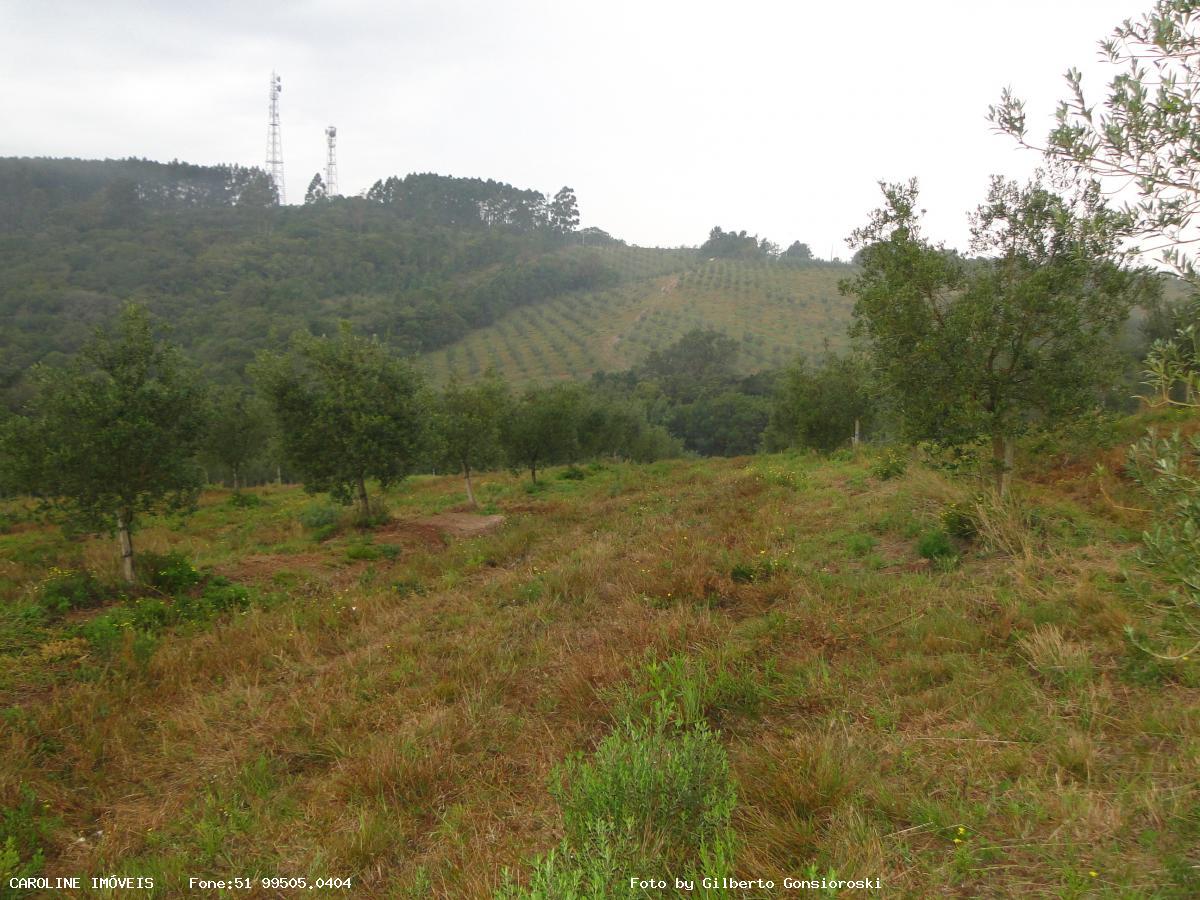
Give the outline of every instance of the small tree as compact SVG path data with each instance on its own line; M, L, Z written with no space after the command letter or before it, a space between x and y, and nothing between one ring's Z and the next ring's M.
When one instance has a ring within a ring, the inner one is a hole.
M208 415L208 424L203 447L205 457L215 461L229 471L234 491L238 491L244 482L245 467L262 453L270 437L267 412L256 398L244 391L231 394L223 394L214 400Z
M143 307L127 305L113 332L99 331L65 369L36 368L31 375L36 390L23 415L9 419L0 435L0 454L9 470L8 482L17 489L30 493L77 527L118 534L123 578L129 583L135 579L133 536L141 515L158 510L185 510L192 506L204 479L195 457L204 426L205 397L201 384L174 347L156 340L151 322Z
M463 385L454 378L443 392L438 419L438 429L443 457L463 473L469 502L474 506L478 505L474 494L471 476L473 471L499 462L502 456L500 436L501 423L507 418L511 407L511 400L507 385L490 371L484 378L472 385Z
M327 491L341 503L357 502L361 516L366 520L371 512L366 480L374 477L384 487L404 477L415 464L423 444L426 413L421 376L406 362L392 356L380 342L353 335L345 323L334 338L299 333L293 336L288 354L260 354L253 371L278 420L284 456L301 475L306 491Z
M579 389L572 385L556 385L551 387L531 390L525 394L512 410L502 429L502 440L511 466L529 469L532 481L536 483L538 469L554 463L573 459L579 449L578 428L581 411L581 398Z
M1114 369L1113 339L1142 290L1152 290L1157 283L1121 267L1113 218L1093 188L1076 207L1036 183L1023 187L995 178L987 201L973 216L973 249L989 258L967 263L921 235L916 182L884 186L885 204L850 241L862 250L863 273L840 284L842 292L855 295L855 331L868 340L874 364L910 437L960 441L982 434L991 435L998 490L1007 490L1015 434L1028 417L1037 413L1055 421L1075 415L1096 404L1096 391Z

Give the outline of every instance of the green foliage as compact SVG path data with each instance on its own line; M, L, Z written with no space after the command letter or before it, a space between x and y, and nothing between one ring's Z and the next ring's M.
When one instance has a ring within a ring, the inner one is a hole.
M721 332L697 329L689 332L666 348L653 350L635 370L638 377L655 383L663 394L673 402L681 404L692 403L704 395L716 394L731 387L736 378L735 367L738 351L737 343Z
M202 576L187 556L179 552L169 552L161 554L146 551L142 553L140 570L142 581L157 590L167 594L174 594L189 589L201 581Z
M104 588L90 571L82 569L61 569L56 566L52 566L46 576L37 585L37 605L50 616L60 616L71 610L92 607L103 599Z
M885 204L851 239L862 251L862 274L843 283L842 290L855 296L855 331L868 341L874 364L909 437L959 443L985 433L994 439L997 475L1003 488L1012 438L1033 414L1060 420L1080 415L1094 405L1095 391L1115 369L1114 338L1137 299L1156 290L1158 282L1121 267L1125 258L1118 245L1119 216L1106 207L1098 189L1086 190L1073 203L1053 194L1036 181L1025 187L994 178L987 200L972 217L972 250L987 257L969 263L922 237L916 181L883 186Z
M708 238L697 251L702 258L739 258L748 259L759 258L769 253L770 243L764 239L760 242L756 236L747 235L746 231L737 232L731 231L727 232L715 225L711 230Z
M865 533L855 533L846 538L845 545L847 550L854 556L859 557L863 557L870 553L878 544L878 540L872 535Z
M764 435L764 443L768 451L775 452L793 447L810 447L828 452L849 443L859 428L863 434L870 430L875 411L875 401L869 384L865 361L852 356L839 357L832 355L815 367L800 358L784 373L776 389L769 422Z
M8 483L39 498L75 526L109 532L124 529L132 533L139 515L155 509L184 510L193 507L202 476L194 459L203 425L204 395L198 380L184 365L176 349L156 341L150 319L142 307L126 305L114 332L98 332L70 365L62 369L39 368L34 374L35 394L22 415L10 419L0 433L0 460L8 464ZM132 580L132 548L124 576Z
M307 506L302 510L298 518L302 526L311 531L315 540L325 540L337 533L340 527L341 513L337 507L327 504L314 503Z
M381 343L353 335L345 324L333 338L294 334L289 354L263 354L255 368L255 375L272 404L279 423L284 454L302 475L306 491L326 491L344 504L356 500L362 517L371 513L365 480L375 478L384 487L404 477L415 464L423 447L427 410L421 377L409 364L393 357Z
M532 481L536 482L538 469L558 462L572 461L580 454L579 427L583 401L583 389L573 385L555 385L550 387L530 390L517 403L502 428L502 441L511 465L529 470Z
M222 389L214 394L207 415L208 420L202 452L204 456L220 465L229 474L235 491L243 484L247 467L265 450L270 435L269 412L258 398L243 391L231 389Z
M472 385L464 385L453 377L443 392L437 412L435 429L439 456L464 474L468 481L472 472L494 466L502 458L501 423L511 414L512 402L508 386L491 371L484 378Z
M889 447L883 450L871 465L871 476L881 480L888 480L901 476L907 471L908 455L896 448Z
M973 541L980 533L979 504L985 501L982 495L967 501L957 501L949 503L943 508L940 514L941 526L948 535L963 541Z
M1041 147L1028 142L1024 103L1006 89L999 104L990 108L989 117L998 129L1011 135L1026 147L1035 147L1080 182L1097 178L1137 188L1138 200L1127 205L1123 232L1129 236L1152 237L1165 260L1195 284L1197 275L1192 258L1184 249L1191 241L1191 225L1200 207L1200 134L1194 124L1200 109L1195 89L1200 77L1200 62L1196 55L1197 29L1196 4L1190 0L1157 0L1152 10L1138 19L1125 19L1099 47L1106 61L1125 70L1112 77L1107 95L1100 102L1084 94L1081 71L1073 68L1066 73L1070 96L1058 105L1056 124Z
M917 552L921 557L933 561L953 559L958 554L949 535L940 528L925 531L919 538L917 544Z
M39 875L42 871L44 860L43 846L59 823L56 817L47 814L45 805L38 802L36 797L26 786L20 785L15 805L0 809L0 884L5 896L22 896L21 892L9 888L9 879Z
M1176 615L1176 621L1168 622L1169 638L1177 636L1194 641L1200 630L1200 433L1185 439L1178 430L1166 438L1151 431L1129 450L1127 468L1130 474L1153 498L1156 514L1154 526L1142 535L1143 544L1139 559L1166 580L1173 588L1168 600ZM1198 644L1174 657L1189 655L1200 648Z
M262 498L255 494L238 491L230 495L228 502L230 506L236 509L250 509L259 508L267 504Z

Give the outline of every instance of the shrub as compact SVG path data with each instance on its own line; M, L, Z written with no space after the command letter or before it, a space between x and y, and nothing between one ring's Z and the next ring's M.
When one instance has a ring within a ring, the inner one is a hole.
M254 494L235 491L229 498L228 502L230 506L240 509L255 508L263 506L265 502L262 498Z
M725 750L702 720L685 729L672 725L669 714L660 708L645 722L626 721L598 746L591 760L573 756L556 770L552 793L562 809L568 845L585 848L605 825L630 835L641 836L644 844L635 851L641 862L657 861L672 870L696 860L701 846L729 839L729 821L736 799Z
M978 497L968 501L957 501L947 504L939 515L943 529L951 536L966 541L974 541L978 535L980 528L980 521L978 508L984 498Z
M938 528L925 531L918 540L917 551L921 557L934 561L945 559L953 559L956 555L956 550L950 538L944 530Z
M903 475L907 468L907 457L895 448L889 448L878 457L871 467L871 474L880 480L888 480Z
M578 466L572 464L558 474L559 479L577 481L584 480L587 476L586 471Z
M864 557L874 549L878 542L874 536L863 533L857 533L849 536L845 542L847 550L853 555L857 557Z
M61 569L57 567L51 567L46 577L37 586L37 604L47 615L60 616L73 609L87 608L97 605L103 594L103 587L88 570Z
M299 519L302 526L312 532L313 539L320 541L326 539L337 533L340 523L340 511L335 505L315 503L307 506L300 512Z
M174 594L189 589L200 582L202 576L185 555L174 551L163 554L148 552L142 552L139 558L139 569L143 582L159 591L169 594Z

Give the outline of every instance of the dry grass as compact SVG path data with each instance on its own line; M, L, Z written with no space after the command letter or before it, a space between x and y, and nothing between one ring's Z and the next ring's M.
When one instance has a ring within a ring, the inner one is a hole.
M485 476L480 492L507 520L495 534L404 545L396 559L347 560L354 533L317 545L295 523L307 500L296 490L269 490L262 508L235 511L216 493L180 532L161 522L144 534L142 547L177 547L255 587L256 603L211 625L165 633L147 660L127 648L106 659L78 655L68 624L46 626L30 644L0 656L6 727L0 735L0 807L18 809L23 791L37 800L48 873L156 874L169 897L185 875L241 870L254 875L353 876L363 896L490 896L503 874L559 842L562 822L546 785L554 765L608 735L615 718L655 684L647 663L680 658L701 688L697 707L722 734L738 789L736 872L746 878L825 873L882 879L890 891L907 896L1185 895L1194 891L1200 821L1200 679L1184 667L1163 675L1130 669L1119 630L1142 613L1138 582L1122 575L1123 539L1100 497L1082 516L1092 538L1078 547L1043 534L1018 571L1011 556L975 545L947 571L913 570L915 538L962 489L923 469L883 484L868 477L866 463L776 458L607 467L531 499L510 476ZM51 559L102 564L105 542L70 543L36 529L0 536L0 547L15 551L3 574L8 607L27 602L30 582ZM435 514L461 501L456 479L418 479L388 498L404 518ZM888 556L875 565L847 550L847 536L872 533ZM1053 485L1041 485L1024 500L1044 510L1060 500Z

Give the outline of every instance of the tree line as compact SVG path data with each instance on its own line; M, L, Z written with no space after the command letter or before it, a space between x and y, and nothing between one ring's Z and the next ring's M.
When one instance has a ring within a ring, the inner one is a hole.
M67 365L34 367L23 407L0 422L0 491L30 495L73 528L117 534L125 580L135 579L134 532L147 513L192 509L207 479L206 463L220 463L240 488L250 465L270 453L311 492L321 491L357 508L359 519L370 522L378 510L368 485L388 486L415 472L452 468L463 476L469 501L474 504L473 473L502 466L527 470L533 483L545 467L606 456L644 462L681 453L681 445L662 428L649 422L642 406L574 383L529 389L518 395L494 375L467 386L454 381L441 392L431 388L416 368L377 339L359 336L345 324L332 335L294 334L285 350L261 352L251 367L256 395L211 389L175 345L162 340L145 308L129 303L112 329L100 329Z

